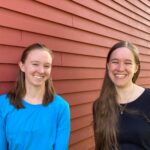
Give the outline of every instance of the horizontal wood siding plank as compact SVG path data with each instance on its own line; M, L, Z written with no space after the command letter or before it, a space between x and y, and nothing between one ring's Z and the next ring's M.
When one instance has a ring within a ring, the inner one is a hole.
M10 46L6 46L0 45L0 63L5 63L10 64L8 63L13 64L17 64L19 62L22 52L23 49L18 47L11 47L10 49ZM9 57L10 56L12 57Z
M85 116L93 114L92 113L92 103L87 103L83 105L73 106L71 108L71 115L72 113L71 118L73 119Z
M137 80L137 84L142 85L147 85L145 84L150 83L150 78L148 77L143 77L145 78L140 78Z
M91 150L94 146L94 138L90 137L86 139L77 143L70 146L69 149L70 150L80 150L78 149L87 150ZM94 150L94 149L93 148L93 150Z
M69 79L67 80L72 79L90 79L103 78L104 76L105 71L104 69L94 68L86 68L70 67L57 67L57 66L53 68L52 71L52 76L54 80L65 80Z
M83 128L75 132L72 132L70 141L70 145L75 144L79 142L84 140L93 136L93 130L91 126L90 126ZM86 148L86 145L85 146Z
M143 77L149 78L150 76L150 70L144 70L142 69L140 73L140 77L142 77L145 78Z
M140 54L144 54L148 56L150 55L150 51L149 48L143 47L139 45L138 44L137 42L136 46L137 44ZM150 44L147 45L150 46Z
M9 82L15 81L18 73L18 66L17 65L3 64L0 63L0 82L4 82L11 81Z
M102 80L98 79L94 79L88 80L90 79L86 80L86 79L84 80L69 80L55 81L54 84L58 93L63 94L77 92L82 92L87 91L98 90L102 84Z
M146 70L150 70L150 63L145 62L141 62L141 68Z
M4 44L11 45L13 43L15 45L17 45L17 43L21 42L21 31L17 30L14 30L7 28L4 27L4 28L0 26L0 44Z
M103 68L105 67L105 63L107 61L103 58L94 57L86 56L77 55L67 54L62 54L62 65L65 66L69 66L84 67L99 68Z
M150 57L149 55L143 54L144 55L140 55L140 60L143 62L150 62L149 56Z
M99 89L98 90L88 91L80 92L72 93L62 94L62 95L66 100L67 98L67 100L71 106L77 106L83 104L89 103L93 103L94 100L95 102L95 100L99 95L100 92Z
M88 116L81 117L74 119L71 120L72 124L71 129L71 131L75 131L83 128L87 126L91 126L93 121L93 119L92 115L86 115Z

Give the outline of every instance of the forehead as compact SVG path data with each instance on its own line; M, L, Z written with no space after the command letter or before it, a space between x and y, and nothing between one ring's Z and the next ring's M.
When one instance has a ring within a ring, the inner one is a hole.
M44 59L42 60L46 59L44 60L51 59L52 59L52 57L49 51L47 50L49 49L40 48L42 49L36 49L32 50L29 52L27 57L26 60L39 60Z
M134 56L132 52L132 51L125 47L120 47L122 48L117 48L117 49L113 51L110 57L110 59L127 59L134 60Z

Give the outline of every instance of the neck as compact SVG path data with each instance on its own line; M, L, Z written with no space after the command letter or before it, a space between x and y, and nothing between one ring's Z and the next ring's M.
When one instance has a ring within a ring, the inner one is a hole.
M119 103L126 103L130 102L130 99L131 101L135 92L136 86L133 82L132 84L126 87L121 88L123 87L116 87L117 92L118 94L118 98L117 98Z
M45 88L43 86L42 88L40 87L26 86L26 95L25 93L24 99L30 103L37 104L42 103L43 99L43 95L44 95Z

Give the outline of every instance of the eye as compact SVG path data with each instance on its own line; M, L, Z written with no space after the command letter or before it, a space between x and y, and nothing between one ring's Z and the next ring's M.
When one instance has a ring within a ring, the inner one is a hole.
M132 65L132 62L125 62L126 65Z
M50 65L45 65L44 68L50 68Z
M116 61L111 61L112 64L118 64L120 62Z
M38 66L38 64L36 63L31 64L34 66Z

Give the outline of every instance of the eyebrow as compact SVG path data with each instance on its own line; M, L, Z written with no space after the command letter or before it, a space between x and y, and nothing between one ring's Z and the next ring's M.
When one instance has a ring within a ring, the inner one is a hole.
M31 61L31 63L40 63L40 61ZM47 64L51 65L52 64L48 62L44 63Z
M115 58L114 59L110 59L110 61L118 60L120 59ZM130 59L125 59L125 61L133 61Z

